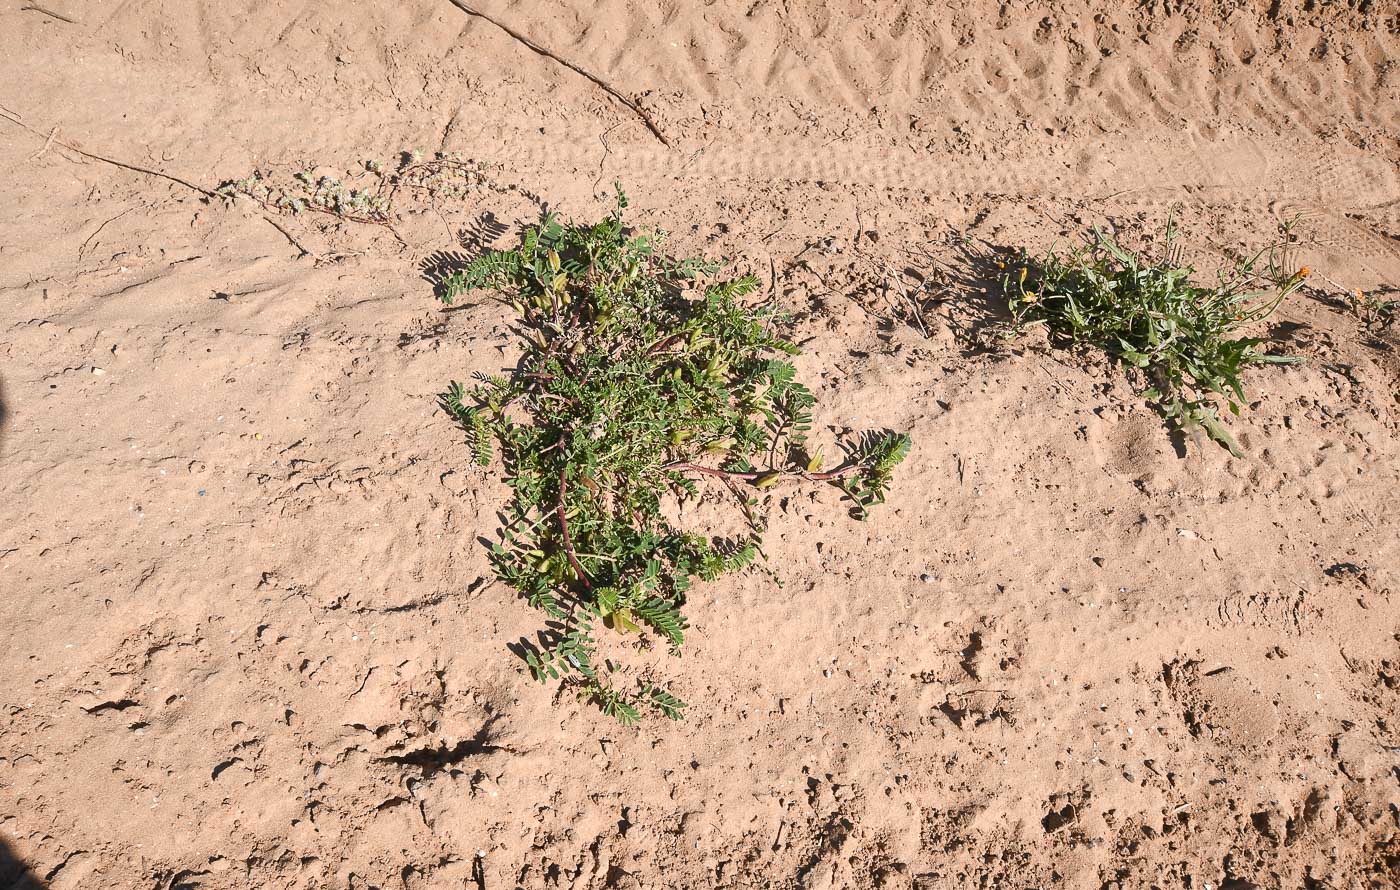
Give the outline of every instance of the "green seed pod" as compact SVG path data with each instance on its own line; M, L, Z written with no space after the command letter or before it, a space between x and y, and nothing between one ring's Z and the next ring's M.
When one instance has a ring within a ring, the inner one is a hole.
M773 470L762 474L754 480L754 486L759 489L767 489L772 487L780 481L783 475L780 471Z

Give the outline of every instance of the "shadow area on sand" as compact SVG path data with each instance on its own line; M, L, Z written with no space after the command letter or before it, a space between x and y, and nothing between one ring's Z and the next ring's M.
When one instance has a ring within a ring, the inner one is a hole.
M44 890L47 886L11 848L4 839L0 837L0 887L4 890Z
M9 419L9 410L6 402L4 381L3 377L0 377L0 457L4 454L3 446L4 448L6 426ZM1 883L0 888L5 886Z

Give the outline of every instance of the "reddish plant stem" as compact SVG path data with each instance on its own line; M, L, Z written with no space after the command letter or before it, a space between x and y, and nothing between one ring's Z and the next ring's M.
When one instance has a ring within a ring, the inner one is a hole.
M676 333L664 337L656 341L645 349L645 354L649 356L653 355L667 348L673 343L683 338L685 335L681 333Z
M758 478L762 474L758 472L734 472L715 469L680 461L676 461L662 466L662 470L677 470L695 472L723 479L737 479L750 480Z
M800 474L807 479L821 481L826 481L844 477L854 472L859 469L859 465L855 464L848 464L832 471L826 472L804 472Z
M768 474L764 472L750 472L726 471L702 466L683 461L675 461L662 466L662 470L677 470L698 473L724 479L753 480ZM829 481L847 476L859 468L858 464L848 464L833 471L825 472L796 471L791 474L805 479L816 481Z
M560 489L558 506L556 512L560 525L566 555L571 565L586 589L592 590L592 585L577 558L571 540L566 518L565 499L567 488L567 470L561 468L559 484Z
M320 213L344 221L358 224L379 226L390 232L401 245L408 247L407 243L389 220L338 212L332 209L306 204L302 211ZM240 196L249 198L269 212L285 215L287 210L255 196L240 192ZM298 211L289 211L295 214Z

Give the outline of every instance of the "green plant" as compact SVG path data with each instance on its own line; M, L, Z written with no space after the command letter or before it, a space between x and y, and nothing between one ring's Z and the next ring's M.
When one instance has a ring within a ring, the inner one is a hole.
M859 517L884 498L894 468L911 448L907 435L869 434L853 444L843 465L823 472L821 453L808 442L814 398L783 357L799 350L772 332L773 311L745 307L738 301L758 287L756 277L711 281L715 268L696 259L673 259L661 251L662 235L632 234L622 222L626 199L619 188L617 210L593 225L564 224L551 215L524 231L518 248L486 254L445 280L441 299L450 304L465 291L491 287L518 315L523 357L508 377L481 375L470 389L454 381L440 402L464 429L474 463L488 467L497 453L513 496L492 558L497 574L551 619L538 647L526 643L524 656L536 680L567 683L624 724L635 722L644 706L677 720L687 706L672 693L640 676L634 689L615 681L619 666L599 652L646 648L649 630L678 653L688 630L683 608L694 577L711 580L749 565L760 553L763 526L757 494L792 479L828 483L841 487ZM679 528L668 516L668 495L682 503L701 496L701 479L723 485L736 497L748 530L737 539L715 540Z
M1400 314L1400 300L1383 298L1378 292L1366 292L1360 289L1346 293L1349 307L1368 331L1377 332L1386 330L1393 325Z
M1087 244L1062 254L1053 249L1035 258L1022 251L1020 259L1008 268L1003 283L1016 325L1043 322L1054 338L1097 347L1141 372L1148 382L1142 394L1171 422L1186 432L1199 428L1237 457L1243 453L1216 413L1218 396L1236 416L1246 400L1240 377L1244 367L1259 363L1291 363L1300 359L1260 351L1267 339L1234 334L1268 317L1311 274L1306 267L1286 273L1281 266L1284 241L1247 257L1220 271L1214 285L1193 284L1194 268L1183 264L1174 244L1176 229L1169 219L1160 256L1153 257L1130 251L1096 228Z

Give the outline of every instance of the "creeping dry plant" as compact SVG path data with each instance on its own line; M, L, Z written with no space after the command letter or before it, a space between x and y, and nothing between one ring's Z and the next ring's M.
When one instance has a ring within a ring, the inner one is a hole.
M216 192L225 199L248 198L271 211L295 213L316 212L352 222L372 224L392 228L396 212L396 200L402 192L432 199L458 199L483 186L487 180L482 166L455 153L438 152L426 160L418 150L400 152L393 161L366 160L349 183L328 175L317 175L313 169L302 170L287 178L270 171L258 171L243 179L224 182Z
M1309 273L1306 267L1292 273L1282 270L1282 253L1287 241L1265 249L1219 273L1214 285L1197 285L1191 280L1195 270L1182 264L1172 244L1177 232L1169 219L1161 257L1150 257L1128 251L1096 228L1088 245L1061 254L1052 250L1036 258L1023 253L1002 283L1016 323L1044 322L1054 337L1099 348L1142 372L1150 383L1143 393L1171 423L1188 432L1199 428L1238 458L1243 453L1216 413L1215 398L1223 398L1231 413L1238 414L1245 397L1239 375L1246 366L1258 363L1292 363L1298 358L1261 352L1265 338L1232 336L1271 315L1284 298L1301 286Z
M861 516L882 499L911 442L905 435L869 434L852 445L843 465L827 472L807 440L814 398L782 357L798 350L771 332L772 312L745 308L737 301L758 286L754 276L702 284L717 270L697 260L676 260L660 251L660 236L631 234L621 221L626 199L619 188L617 209L595 225L564 224L552 216L525 230L518 248L484 255L445 282L444 302L476 288L493 288L518 314L524 354L509 377L480 375L470 389L454 382L441 401L464 430L475 463L488 467L497 453L513 495L492 559L498 575L551 619L538 647L527 643L524 656L536 680L560 680L625 724L636 721L644 707L679 720L686 705L669 691L639 676L634 685L619 680L624 667L600 654L601 634L627 635L608 640L607 652L627 652L620 640L645 641L655 634L677 653L688 629L683 609L693 578L711 580L746 566L760 553L762 525L754 493L793 479L836 484ZM721 542L676 527L663 514L663 496L694 499L703 481L728 488L747 521L748 537Z

